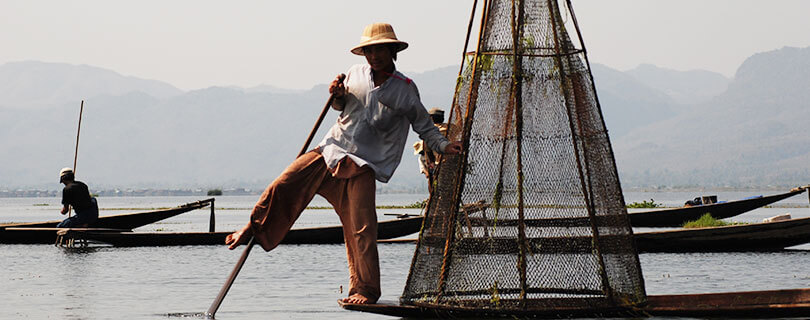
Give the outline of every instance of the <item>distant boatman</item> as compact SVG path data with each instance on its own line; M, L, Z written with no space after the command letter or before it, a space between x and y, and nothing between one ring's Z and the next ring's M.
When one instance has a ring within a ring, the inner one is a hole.
M60 172L60 182L65 185L62 192L62 201L63 207L60 214L67 214L72 206L76 214L64 220L57 225L58 228L75 228L86 227L97 220L98 216L98 208L96 199L91 196L87 185L80 181L75 181L74 172L71 168L63 168Z
M461 153L461 142L449 142L436 128L421 101L415 83L394 68L397 52L406 49L408 44L396 38L393 28L388 23L375 23L366 27L361 38L361 43L350 50L353 54L364 56L367 63L351 66L342 84L340 74L330 85L329 92L335 96L332 108L341 112L336 122L316 149L299 157L278 177L268 186L253 209L250 222L242 229L226 237L230 250L247 241L252 233L257 241L267 252L279 244L315 194L321 195L332 204L342 223L350 276L349 296L342 301L349 303L374 303L381 295L377 242L377 218L375 206L375 180L387 183L401 160L410 127L433 149L452 154Z
M438 157L439 153L429 148L423 139L419 141L414 143L414 154L418 156L420 171L428 180L428 189L431 194L433 191L433 185L435 178L435 171L438 166L439 161ZM448 128L448 124L444 122L444 110L437 108L433 108L428 111L434 124L439 130L441 134L445 135Z

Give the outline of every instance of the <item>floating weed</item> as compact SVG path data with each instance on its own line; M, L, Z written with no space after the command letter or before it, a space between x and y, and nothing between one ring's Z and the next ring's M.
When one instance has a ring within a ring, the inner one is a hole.
M205 313L199 312L182 312L180 313L169 313L165 315L168 317L191 318L209 318L207 317L206 317Z
M420 209L426 207L427 200L423 200L421 201L417 201L411 204L403 205L380 205L376 206L376 209ZM330 210L334 208L331 206L309 206L305 208L308 210Z
M693 228L716 227L733 225L737 225L748 224L741 222L733 222L731 223L716 219L710 215L712 213L706 213L698 219L693 221L689 221L683 224L683 228Z
M655 203L653 199L649 199L651 200L649 202L645 200L641 202L634 202L625 206L628 208L657 208L662 207L662 204Z

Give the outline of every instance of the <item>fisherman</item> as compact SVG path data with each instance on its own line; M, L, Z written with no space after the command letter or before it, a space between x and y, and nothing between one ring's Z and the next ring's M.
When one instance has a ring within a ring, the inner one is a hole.
M340 81L344 75L340 75L330 84L329 92L335 96L332 108L341 112L338 119L318 146L298 158L266 188L252 211L250 221L246 226L226 237L226 243L232 249L254 237L264 250L269 251L276 247L285 236L301 213L317 193L332 204L342 223L350 276L350 286L346 303L362 304L376 302L381 295L377 242L377 217L375 207L375 179L384 183L390 179L401 159L410 126L433 149L448 154L461 153L461 142L449 142L433 124L420 99L416 86L413 81L395 69L396 54L409 46L406 42L398 40L391 25L384 23L375 23L365 27L360 44L350 49L353 54L364 56L367 63L352 66L345 75L345 81Z
M69 228L86 227L98 219L98 208L96 199L91 196L87 185L80 181L75 181L74 172L71 168L63 168L60 172L60 182L65 185L62 191L62 201L63 207L60 214L67 214L70 210L71 206L76 214L60 222L56 227L61 228Z
M428 189L431 194L433 190L433 184L435 177L435 170L438 166L439 162L438 153L426 146L424 140L421 140L414 143L414 154L418 156L420 171L428 180ZM439 130L441 134L445 135L448 128L448 124L444 122L444 110L437 108L431 108L428 112L434 124Z

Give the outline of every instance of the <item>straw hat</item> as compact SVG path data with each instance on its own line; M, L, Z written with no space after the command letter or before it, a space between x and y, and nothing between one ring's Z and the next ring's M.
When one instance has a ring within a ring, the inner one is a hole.
M68 175L71 175L71 177L74 173L73 169L68 167L66 167L60 170L60 183L64 177Z
M432 115L443 116L444 116L444 110L443 110L439 108L430 108L432 109L428 110L428 114Z
M365 27L363 34L361 37L361 43L349 50L354 54L359 55L363 55L362 47L379 44L393 43L398 44L397 52L405 49L409 46L406 42L398 40L391 25L387 23L374 23Z

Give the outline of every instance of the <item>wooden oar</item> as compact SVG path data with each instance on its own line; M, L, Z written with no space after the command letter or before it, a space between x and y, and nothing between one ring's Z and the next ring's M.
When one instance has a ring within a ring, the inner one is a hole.
M237 263L231 272L228 279L221 289L218 295L207 311L205 313L205 317L209 319L213 319L217 311L244 264L251 250L255 243L255 236L252 235ZM317 120L298 155L296 158L304 154L307 150L312 140L335 98L335 94L331 94L323 108ZM338 80L341 84L345 78L345 75L341 74Z
M74 157L74 164L73 168L74 174L75 176L77 162L77 158L79 142L80 132L82 117L83 109L83 105L84 101L82 100L81 99L80 110L79 118L78 122L77 135L75 148Z
M74 164L73 168L74 176L75 177L76 168L77 160L78 149L80 133L81 124L83 109L83 105L84 101L82 100L81 99L80 110L79 118L78 122L77 135L75 148L74 157ZM68 216L69 219L71 217L72 207L69 207Z

